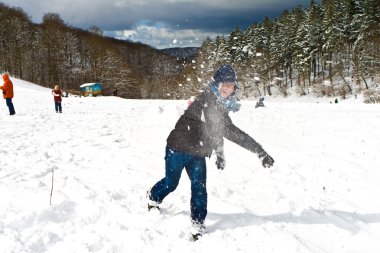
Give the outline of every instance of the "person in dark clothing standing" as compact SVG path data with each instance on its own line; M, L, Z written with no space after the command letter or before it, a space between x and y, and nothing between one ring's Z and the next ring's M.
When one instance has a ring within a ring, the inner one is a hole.
M159 209L159 205L167 195L175 190L179 182L182 170L185 168L191 182L191 209L192 233L195 241L205 230L204 223L207 213L206 167L205 157L210 157L214 151L217 157L216 164L218 169L224 169L225 165L223 142L223 137L258 155L261 160L264 167L271 167L275 161L254 139L234 125L228 114L231 111L236 112L241 108L235 93L238 88L236 73L232 66L228 65L223 65L216 70L215 75L211 79L210 86L194 100L177 122L174 128L169 135L167 142L165 160L166 164L165 173L165 177L156 183L148 192L148 210L155 208Z
M62 113L62 104L61 106L62 100L62 91L60 89L59 85L55 85L53 90L52 91L52 92L54 99L56 113Z
M12 102L12 100L14 96L13 88L13 84L8 75L9 74L4 73L2 76L4 82L2 86L0 86L0 88L3 92L3 97L6 101L7 107L8 105L10 115L12 115L16 114L15 111L14 106Z

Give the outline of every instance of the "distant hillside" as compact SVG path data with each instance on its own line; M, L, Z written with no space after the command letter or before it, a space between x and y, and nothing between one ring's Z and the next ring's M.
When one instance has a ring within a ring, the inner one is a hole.
M189 47L181 48L177 47L175 48L170 48L162 49L161 51L167 54L175 57L179 60L183 59L190 60L194 58L197 53L199 49L199 47Z
M116 88L120 97L137 99L144 98L167 98L178 86L178 79L181 75L186 63L174 57L147 45L105 37L97 29L84 30L68 26L58 13L46 13L43 17L41 24L36 24L31 21L29 15L19 8L10 7L0 2L0 28L1 32L0 51L0 72L7 72L12 76L35 83L45 87L52 87L58 83L64 90L77 91L81 83L96 82L103 84L103 95L111 95Z

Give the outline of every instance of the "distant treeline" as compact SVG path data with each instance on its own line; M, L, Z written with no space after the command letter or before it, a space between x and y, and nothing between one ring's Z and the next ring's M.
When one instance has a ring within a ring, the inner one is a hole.
M286 95L291 90L301 95L311 93L318 95L344 96L350 93L366 91L373 91L380 86L380 0L322 0L321 4L316 4L312 0L309 8L305 10L300 7L295 8L291 11L285 10L281 16L273 20L266 18L261 22L251 26L245 31L237 29L232 32L228 38L218 37L204 41L196 62L191 68L195 68L195 72L189 73L187 81L200 87L205 86L215 68L221 63L230 62L238 71L243 96L261 96L276 91Z
M45 14L41 24L33 24L25 13L20 9L12 8L0 3L0 71L7 71L13 75L49 87L59 83L65 89L77 89L80 84L87 82L99 82L104 84L106 94L111 94L113 89L118 88L120 96L128 98L162 98L169 99L188 98L204 88L215 70L222 63L230 63L236 68L241 85L240 96L247 97L270 95L274 92L286 95L290 92L302 95L310 93L319 96L339 96L344 97L348 94L367 92L369 96L374 95L380 83L380 0L322 0L320 4L311 1L308 10L297 7L292 10L285 10L281 16L272 20L265 18L262 22L253 24L245 31L236 28L228 37L207 38L191 61L178 57L174 57L146 45L104 37L100 29L93 27L87 31L67 26L58 14L51 13Z
M161 98L171 91L173 86L177 86L177 77L182 71L184 64L175 58L146 45L104 37L100 29L93 27L87 31L71 27L65 24L58 14L52 13L45 14L41 24L34 24L23 10L19 8L12 8L0 2L0 71L6 71L15 76L47 87L52 87L56 84L61 85L62 89L75 91L79 89L79 85L88 82L98 82L103 84L105 94L112 94L112 90L118 88L118 95L127 98Z

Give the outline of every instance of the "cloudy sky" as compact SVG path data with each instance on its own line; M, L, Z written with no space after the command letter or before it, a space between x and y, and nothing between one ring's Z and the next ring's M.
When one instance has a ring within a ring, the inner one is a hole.
M96 26L103 30L105 35L135 41L139 41L157 48L199 46L206 37L212 38L216 36L229 34L234 28L239 27L244 30L250 25L261 20L266 16L271 18L279 16L284 9L291 9L299 5L308 7L311 0L0 0L12 7L21 7L31 18L33 22L40 23L44 14L50 12L58 13L68 25L85 29Z

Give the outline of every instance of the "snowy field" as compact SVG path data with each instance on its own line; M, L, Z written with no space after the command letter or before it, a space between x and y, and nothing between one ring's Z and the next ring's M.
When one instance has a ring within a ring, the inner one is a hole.
M17 115L10 117L3 98L0 103L0 253L85 253L89 252L114 253L139 252L257 252L379 253L380 247L380 105L368 105L354 99L331 104L328 99L265 99L266 108L254 109L254 101L243 101L241 111L231 115L235 124L256 139L276 161L274 168L264 169L255 155L226 140L225 148L227 165L225 171L217 171L214 157L208 160L208 215L206 219L207 233L199 241L191 242L189 233L190 221L190 183L184 172L177 190L166 198L162 205L162 213L146 211L145 192L164 175L164 154L167 136L187 105L186 101L155 101L127 100L114 97L81 98L77 97L63 98L63 114L56 114L50 89L43 88L11 77L15 87L14 103Z

